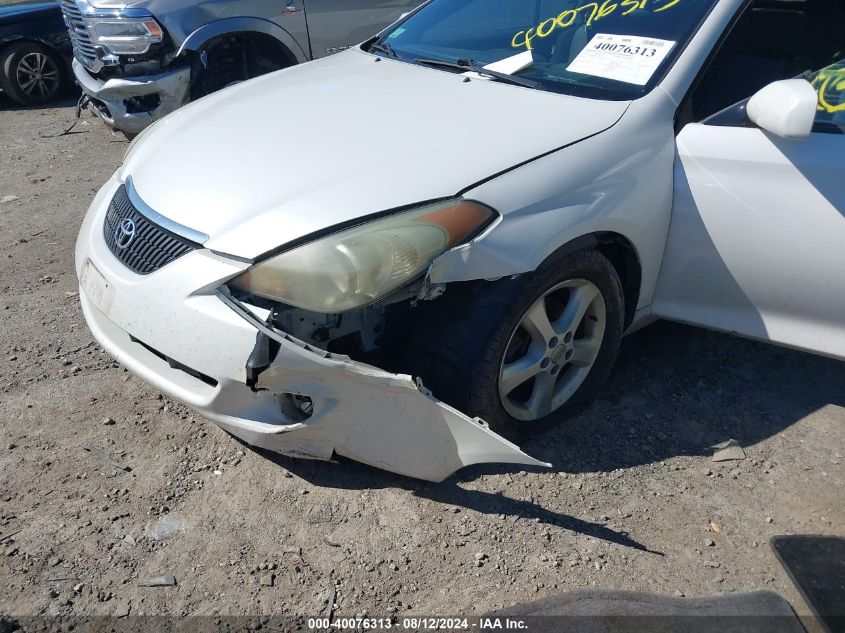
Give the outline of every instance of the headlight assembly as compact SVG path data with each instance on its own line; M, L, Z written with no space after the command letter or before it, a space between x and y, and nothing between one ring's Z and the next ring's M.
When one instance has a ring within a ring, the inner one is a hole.
M483 204L462 200L449 200L423 206L350 228L296 248L257 264L230 282L230 286L242 291L314 312L339 313L364 306L385 296L398 289L422 273L437 256L474 235L494 217L494 212Z
M116 55L140 55L146 53L152 44L161 43L163 39L163 30L152 17L86 17L85 23L94 44L103 47L110 53Z

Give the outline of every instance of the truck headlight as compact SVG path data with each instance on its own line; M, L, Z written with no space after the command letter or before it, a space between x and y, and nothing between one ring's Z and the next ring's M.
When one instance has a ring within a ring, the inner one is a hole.
M314 312L337 313L365 306L393 292L420 275L437 256L477 234L496 215L491 209L477 202L453 199L423 206L347 229L290 250L259 263L229 282L230 286L242 291Z
M122 17L118 18L96 17L90 17L85 19L86 26L94 44L103 47L109 52L116 55L140 55L146 53L152 44L161 43L163 39L163 31L159 24L151 17Z

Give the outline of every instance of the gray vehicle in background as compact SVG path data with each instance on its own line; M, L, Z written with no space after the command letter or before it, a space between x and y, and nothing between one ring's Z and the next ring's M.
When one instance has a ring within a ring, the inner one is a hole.
M151 123L188 102L240 81L337 52L363 41L414 8L422 0L205 0L60 0L73 43L75 78L82 88L84 101L110 125L131 135L139 132Z

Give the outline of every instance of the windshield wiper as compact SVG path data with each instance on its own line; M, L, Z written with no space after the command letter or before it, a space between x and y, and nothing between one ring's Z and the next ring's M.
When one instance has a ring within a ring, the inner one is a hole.
M474 64L472 60L461 59L456 62L435 59L421 58L417 58L414 63L420 65L436 66L474 72L482 76L489 77L505 83L536 89L541 85L540 82L495 71Z
M368 51L379 51L383 53L392 58L399 58L399 56L390 44L385 40L378 40L370 45Z

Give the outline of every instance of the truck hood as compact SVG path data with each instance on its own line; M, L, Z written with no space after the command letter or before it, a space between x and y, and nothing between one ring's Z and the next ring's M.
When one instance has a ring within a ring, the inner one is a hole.
M378 212L455 195L474 184L541 155L606 130L620 119L630 102L610 102L581 99L475 78L470 81L458 74L375 57L357 49L238 84L182 108L148 128L129 153L119 177L131 177L138 194L155 212L209 236L206 247L249 260L298 238Z

